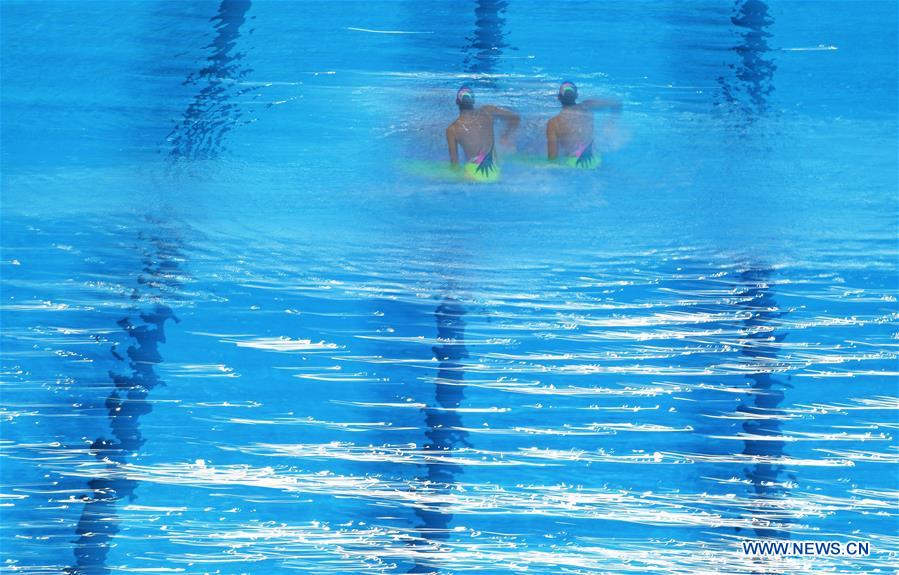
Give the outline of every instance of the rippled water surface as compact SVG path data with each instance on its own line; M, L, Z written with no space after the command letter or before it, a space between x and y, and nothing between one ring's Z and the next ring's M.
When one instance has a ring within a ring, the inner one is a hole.
M8 573L498 573L888 573L898 565L899 318L897 276L897 5L893 2L529 2L480 0L476 2L18 2L2 1L2 378L0 382L0 562ZM520 110L519 153L542 154L544 123L558 108L553 90L567 78L586 96L620 98L625 109L617 125L598 118L603 167L586 174L508 160L500 183L476 186L447 179L433 166L445 159L444 127L454 118L453 93L465 81L480 100ZM742 539L870 541L868 557L750 558L738 546Z

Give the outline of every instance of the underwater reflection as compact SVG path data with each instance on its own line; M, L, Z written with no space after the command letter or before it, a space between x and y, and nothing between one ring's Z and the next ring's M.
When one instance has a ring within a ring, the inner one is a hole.
M490 75L495 73L497 61L503 54L504 50L509 48L509 44L505 40L506 33L504 31L505 19L504 14L509 2L502 0L477 0L475 8L475 27L464 48L465 55L464 62L465 73ZM494 82L493 78L488 77L477 80L482 86L492 86Z
M169 156L175 160L205 160L217 158L224 150L224 138L235 126L251 122L243 118L244 112L237 99L245 94L257 90L259 86L244 86L241 82L253 71L244 64L245 53L236 48L241 35L241 28L247 20L247 13L251 6L250 0L222 0L216 15L211 19L216 33L214 39L206 48L209 52L205 67L187 77L183 84L200 86L200 90L186 109L180 122L176 124L167 137L170 147Z
M153 410L148 396L152 390L163 383L156 372L156 366L163 361L158 345L166 342L165 325L170 320L178 321L170 307L161 302L161 296L180 287L179 279L181 255L179 243L165 237L141 235L139 239L147 245L142 257L144 266L131 297L135 304L131 313L117 322L123 336L123 342L112 347L111 354L120 364L120 369L108 373L114 386L104 402L112 438L100 436L91 443L89 451L96 460L104 465L105 476L95 477L88 482L89 494L83 498L84 507L76 528L77 538L74 543L75 566L67 569L68 573L83 575L111 573L106 560L113 538L118 532L117 504L121 499L133 498L138 482L118 476L117 469L139 451L145 441L140 430L139 419Z
M742 41L731 49L740 57L737 62L727 66L734 72L732 76L720 76L718 79L723 105L742 116L746 123L751 123L756 116L764 115L768 109L768 98L774 90L773 79L776 65L769 55L768 39L772 34L767 30L774 22L766 3L760 0L747 0L737 3L731 21Z
M752 382L750 392L737 408L737 413L747 416L742 425L745 436L743 454L761 460L743 471L752 486L753 506L751 512L756 537L787 538L790 534L780 529L788 520L777 512L777 501L788 494L782 478L783 466L765 460L780 459L785 455L785 442L769 438L782 436L781 422L784 412L778 407L784 401L784 391L792 386L772 376L771 371L778 356L778 344L784 340L786 333L777 329L777 320L785 314L779 310L769 279L772 271L765 269L749 269L741 274L740 281L749 288L745 295L749 298L740 305L752 314L743 322L745 331L740 350L744 365L755 368L755 372L748 376Z
M439 361L433 401L423 409L427 428L425 433L427 441L423 448L426 457L425 472L418 480L428 492L445 492L453 489L456 476L463 471L462 466L450 461L454 449L469 446L467 439L468 433L462 429L462 422L458 410L464 399L464 365L461 361L469 356L465 344L465 309L459 301L446 296L434 312L439 345L432 347L433 356ZM423 540L430 544L424 551L435 551L440 543L449 537L449 525L453 516L441 508L445 505L437 502L424 507L417 507L414 512L422 522L416 528ZM408 573L433 573L437 570L428 561L419 560Z

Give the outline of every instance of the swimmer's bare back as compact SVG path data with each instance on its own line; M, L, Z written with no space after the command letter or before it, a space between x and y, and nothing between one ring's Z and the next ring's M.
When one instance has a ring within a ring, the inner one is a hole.
M581 103L564 106L561 112L547 122L547 152L549 160L555 160L560 152L564 155L574 154L579 150L592 143L594 139L594 112L603 109L609 109L616 114L620 111L621 105L617 100L606 100L595 99L582 101Z
M458 146L461 146L467 160L472 160L480 155L493 152L494 147L494 123L497 118L503 120L505 127L500 139L506 141L517 127L520 121L519 115L513 111L496 106L486 105L476 109L460 110L460 116L446 129L446 134L451 164L458 165Z

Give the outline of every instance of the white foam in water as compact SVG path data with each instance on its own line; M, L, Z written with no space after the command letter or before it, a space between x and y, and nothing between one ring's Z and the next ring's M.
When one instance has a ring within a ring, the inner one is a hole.
M380 34L433 34L433 31L413 31L391 30L378 30L365 28L355 27L346 27L347 30Z

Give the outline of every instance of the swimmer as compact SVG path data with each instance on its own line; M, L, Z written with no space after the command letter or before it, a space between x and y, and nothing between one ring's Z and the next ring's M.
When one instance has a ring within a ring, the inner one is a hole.
M511 145L511 136L520 123L520 117L517 113L497 106L487 105L475 108L473 91L468 86L463 86L457 91L456 102L459 109L459 117L446 129L446 134L451 165L456 168L459 164L458 148L460 144L466 159L464 170L467 177L477 181L491 181L497 179L499 174L494 142L494 122L498 118L504 122L505 128L499 140L505 146Z
M598 167L601 162L600 154L594 151L594 112L603 109L608 109L617 116L621 110L621 103L616 100L590 99L577 104L578 90L572 82L563 82L559 88L558 98L562 106L562 111L557 115L548 121L546 130L547 138L548 157L550 161L556 161L560 152L564 155L564 163L572 167L588 169Z

